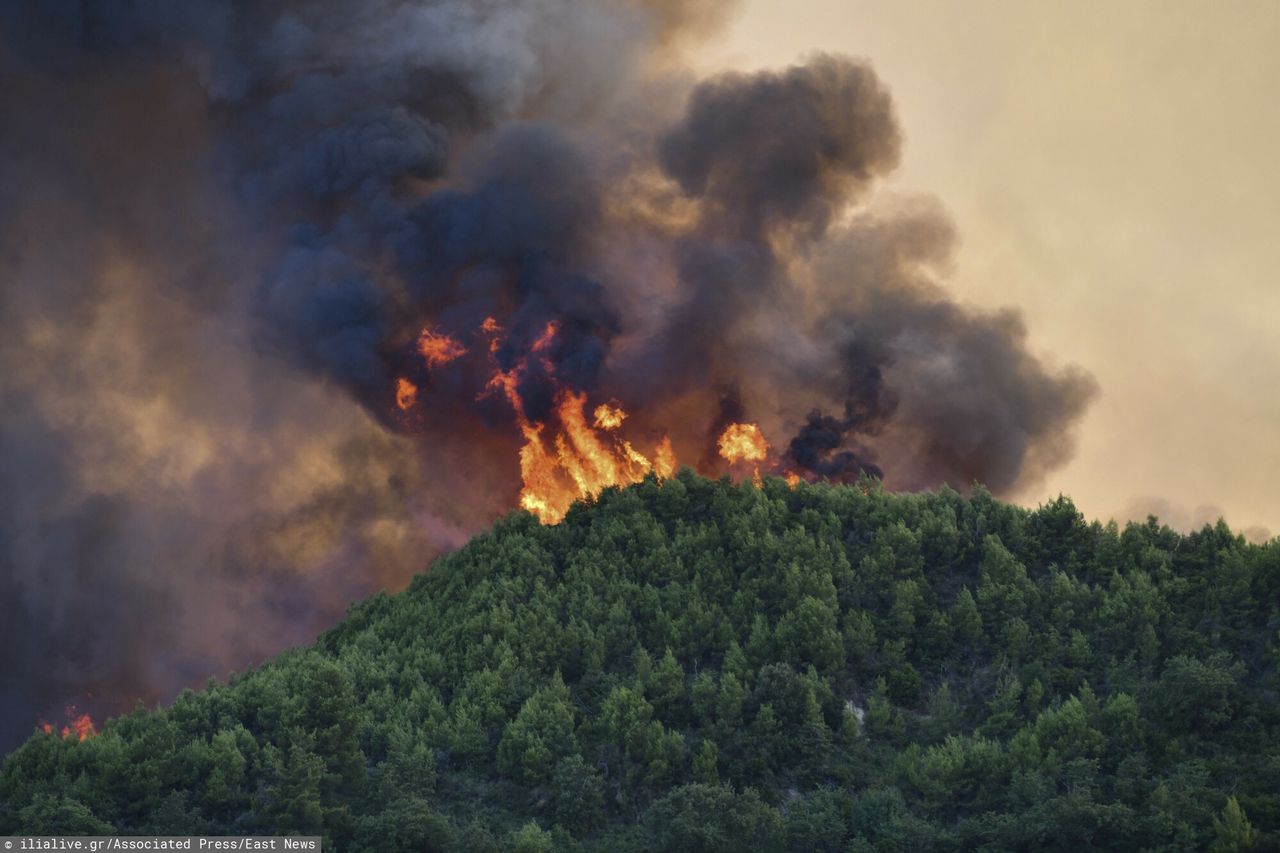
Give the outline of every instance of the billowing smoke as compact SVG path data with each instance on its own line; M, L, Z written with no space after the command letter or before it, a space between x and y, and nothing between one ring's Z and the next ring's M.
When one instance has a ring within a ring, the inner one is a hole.
M8 745L66 702L109 713L255 661L332 623L352 597L396 586L518 500L539 472L526 449L544 447L553 477L587 476L561 460L597 447L571 415L602 403L627 412L596 429L645 471L670 456L712 472L727 464L707 450L727 421L755 421L774 446L766 470L841 481L870 473L895 489L981 483L1012 495L1071 457L1071 432L1095 391L1087 373L1049 367L1033 354L1016 311L989 313L956 303L940 286L953 254L953 230L935 203L875 192L903 155L890 92L865 62L821 55L789 69L692 81L679 62L681 46L712 31L732 10L728 3L655 0L302 0L84 3L28 1L0 5L0 586L4 601L0 745Z

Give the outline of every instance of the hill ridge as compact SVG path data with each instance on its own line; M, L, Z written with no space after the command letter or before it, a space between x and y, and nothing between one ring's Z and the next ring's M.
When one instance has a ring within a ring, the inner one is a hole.
M1280 846L1280 736L1276 677L1280 547L1250 545L1222 523L1184 536L1156 524L1088 524L1067 498L1030 510L997 501L982 489L896 496L867 481L855 486L736 485L684 473L605 493L549 528L517 512L436 563L398 595L378 594L353 606L343 622L306 647L162 708L115 719L84 743L37 735L6 758L0 777L0 831L316 833L343 850L622 850L1103 849Z

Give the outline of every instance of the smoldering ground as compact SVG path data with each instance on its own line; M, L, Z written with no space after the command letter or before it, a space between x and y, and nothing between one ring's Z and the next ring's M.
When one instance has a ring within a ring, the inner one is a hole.
M708 437L730 388L743 417L760 422L788 468L817 479L878 475L893 489L979 482L1010 496L1071 457L1072 431L1096 390L1084 371L1047 365L1034 351L1016 311L988 313L955 303L941 287L955 244L939 205L875 191L905 153L889 89L864 61L819 55L789 69L693 81L679 63L679 45L710 30L732 10L726 4L567 0L189 3L141 1L107 4L16 2L0 10L0 364L0 584L10 617L4 622L2 738L8 745L68 701L110 713L311 638L358 595L396 586L512 504L519 486L518 437L505 402L481 393L487 373L519 360L550 322L559 331L517 389L530 418L549 417L559 387L627 405L631 428L669 433L681 460L708 465ZM454 336L466 353L446 365L426 366L413 347L424 326ZM421 391L410 415L393 407L400 377ZM491 347L477 331L487 317L501 323L504 339Z

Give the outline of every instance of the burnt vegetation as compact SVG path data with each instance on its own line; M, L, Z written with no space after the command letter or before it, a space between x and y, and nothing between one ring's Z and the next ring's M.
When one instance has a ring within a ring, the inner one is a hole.
M1124 527L1086 522L1067 498L1030 510L998 502L982 489L895 496L868 480L855 485L734 485L685 473L606 493L551 528L517 512L416 578L406 593L371 597L313 645L162 707L119 717L84 742L37 733L6 759L0 777L0 833L318 833L341 850L647 850L1280 849L1280 708L1277 704L1280 544L1251 545L1222 524L1182 536L1154 520Z

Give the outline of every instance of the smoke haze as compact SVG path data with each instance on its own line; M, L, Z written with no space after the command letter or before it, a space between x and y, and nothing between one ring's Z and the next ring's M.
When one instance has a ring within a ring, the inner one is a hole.
M990 309L1013 303L1025 317L1033 350L1087 365L1105 391L1076 431L1078 451L1072 461L1017 496L1030 504L1067 493L1088 517L1127 519L1134 496L1155 495L1188 510L1211 501L1235 528L1278 528L1280 496L1273 483L1280 460L1280 398L1263 390L1280 384L1280 341L1273 318L1280 315L1280 242L1273 238L1280 212L1280 112L1269 108L1280 71L1280 6L1263 0L1172 7L1157 0L1053 0L1031 4L999 0L954 5L925 0L799 0L747 3L726 29L689 55L698 68L774 68L812 50L864 52L892 90L907 146L900 166L876 191L937 193L964 242L946 279L947 292Z
M788 471L839 480L870 474L901 490L979 483L1012 495L1071 458L1073 430L1096 391L1088 373L1039 360L1017 311L983 312L954 301L942 286L956 247L952 226L936 201L875 192L905 154L889 88L863 60L819 54L788 68L694 80L679 60L682 46L713 31L733 11L729 4L568 0L192 3L136 1L114 4L16 2L0 14L0 588L9 616L3 623L0 745L9 745L66 703L111 713L260 659L333 623L353 597L403 585L411 574L513 505L522 483L513 399L531 422L554 422L565 391L625 405L636 442L668 434L679 459L714 474L723 466L706 448L726 419L758 421ZM449 339L447 358L424 358L423 330ZM514 378L513 398L490 393L494 371Z

